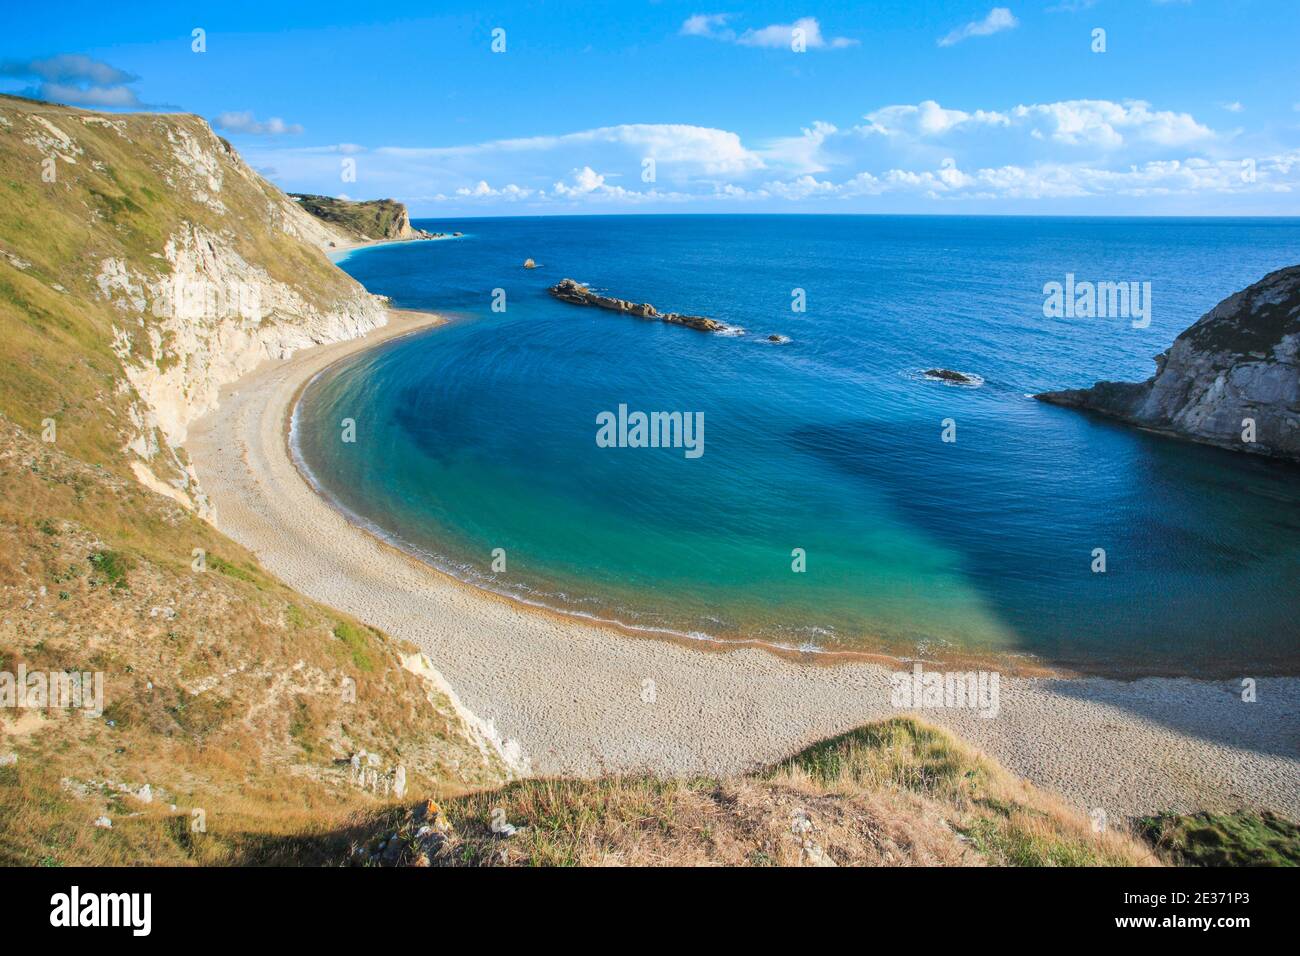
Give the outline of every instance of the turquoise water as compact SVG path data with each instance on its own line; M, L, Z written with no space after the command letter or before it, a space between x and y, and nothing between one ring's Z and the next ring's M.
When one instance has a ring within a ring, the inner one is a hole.
M344 507L425 559L483 586L575 613L716 639L755 639L786 646L940 656L959 651L1026 656L1091 673L1295 674L1300 638L1300 468L1149 435L1027 398L1037 391L1149 376L1154 355L1223 296L1300 257L1300 221L768 216L678 216L429 221L424 228L465 232L463 239L368 248L342 260L348 272L401 307L437 309L456 317L453 324L391 343L330 370L304 392L294 437L313 478ZM1152 321L1142 330L1125 319L1045 319L1042 286L1070 272L1080 279L1152 282ZM596 416L619 409L704 413L703 455L690 459L681 448L598 447ZM558 303L544 289L567 275L616 295L745 327L745 336L715 335ZM935 365L978 374L980 387L948 386L920 374ZM356 442L341 441L341 419L356 420ZM807 311L791 311L792 289L805 290ZM1106 549L1106 573L1092 573L1095 548ZM493 289L505 290L506 311L492 312ZM956 442L941 441L945 418L956 422ZM806 554L806 571L791 570L795 548ZM491 568L496 548L505 549L505 570Z

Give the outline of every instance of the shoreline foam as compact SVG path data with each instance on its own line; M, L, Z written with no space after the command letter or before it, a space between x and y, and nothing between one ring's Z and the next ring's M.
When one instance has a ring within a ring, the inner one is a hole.
M471 711L541 773L651 772L664 775L727 774L756 769L816 740L901 712L889 705L891 664L871 660L813 661L747 645L727 647L625 635L621 629L582 622L569 614L535 609L449 577L353 524L306 481L289 452L288 424L301 392L316 375L349 355L437 323L434 316L395 313L391 323L362 339L308 349L283 362L268 363L223 391L220 407L192 428L190 452L223 531L255 552L267 568L298 590L420 646ZM986 721L972 711L917 711L992 754L1014 771L1086 808L1101 807L1113 816L1164 809L1258 807L1300 817L1300 678L1260 678L1258 704L1242 704L1233 682L1171 677L1136 680L1003 677L1000 718Z

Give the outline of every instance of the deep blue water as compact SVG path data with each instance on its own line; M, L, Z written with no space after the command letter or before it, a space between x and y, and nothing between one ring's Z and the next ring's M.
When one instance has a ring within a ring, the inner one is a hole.
M1218 300L1300 257L1300 221L786 216L674 216L423 221L425 229L465 232L461 239L375 247L347 256L342 267L397 306L453 313L453 324L379 348L324 375L305 394L296 431L302 454L318 481L345 506L435 563L477 583L553 606L645 627L801 646L937 656L954 651L1025 655L1089 672L1222 674L1294 673L1300 636L1300 468L1146 434L1027 398L1033 392L1150 375L1153 357ZM1077 278L1152 283L1152 321L1144 330L1121 318L1045 319L1043 283ZM678 448L598 448L596 415L618 409L704 413L704 454L691 460ZM618 296L744 326L748 335L725 337L558 303L544 289L566 275ZM980 375L978 388L943 385L919 374L937 365ZM340 419L357 420L357 442L340 441ZM1106 549L1106 573L1092 572L1094 548ZM795 288L806 290L807 312L790 309ZM493 289L505 290L506 312L492 312ZM944 419L956 421L956 442L941 441ZM494 548L505 549L506 570L492 572ZM793 549L806 553L806 572L792 571Z

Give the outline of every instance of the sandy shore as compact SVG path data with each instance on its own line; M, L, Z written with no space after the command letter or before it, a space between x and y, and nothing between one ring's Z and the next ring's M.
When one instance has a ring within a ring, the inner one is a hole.
M291 461L285 436L289 411L302 386L321 370L348 355L438 321L432 316L395 312L391 324L363 339L309 349L284 362L268 363L223 391L219 409L191 427L188 448L223 531L256 553L267 568L299 591L421 646L467 706L517 747L536 774L647 770L662 774L728 774L750 769L868 720L891 716L889 668L873 663L814 664L788 660L754 647L711 653L670 641L638 637L523 607L456 582L355 528L310 488ZM1169 679L1122 681L1002 677L999 716L985 720L972 711L926 710L919 715L949 727L1023 776L1083 808L1102 807L1113 818L1165 808L1267 807L1300 819L1300 679L1260 679L1257 703L1242 703L1238 683Z
M422 242L446 241L461 238L453 234L443 234L439 235L424 235L401 239L384 239L362 240L322 247L328 258L336 262L357 250L376 246Z

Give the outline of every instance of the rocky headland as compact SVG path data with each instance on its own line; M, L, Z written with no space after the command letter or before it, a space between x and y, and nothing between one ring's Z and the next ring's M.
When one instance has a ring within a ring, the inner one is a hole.
M301 208L344 235L341 242L332 241L325 244L328 248L343 244L447 238L449 234L438 232L432 233L412 226L407 209L403 203L390 199L357 201L310 194L288 194Z
M1276 271L1224 300L1176 338L1169 350L1156 356L1156 374L1141 383L1100 381L1090 388L1043 393L1034 397L1044 402L1096 412L1127 423L1180 438L1256 454L1300 461L1300 265Z

